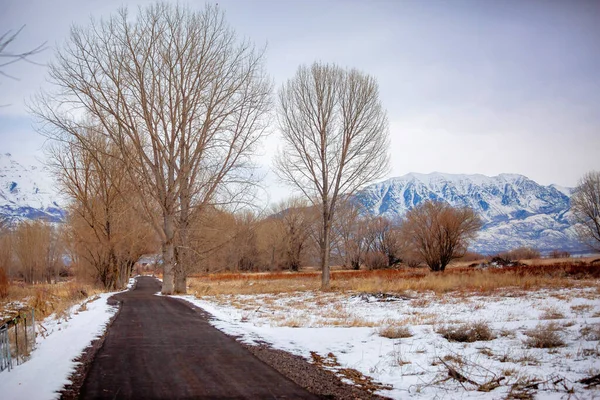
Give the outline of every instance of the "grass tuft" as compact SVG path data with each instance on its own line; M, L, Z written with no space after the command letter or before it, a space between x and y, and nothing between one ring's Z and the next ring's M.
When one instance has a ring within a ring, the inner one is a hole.
M539 324L534 328L525 332L525 335L529 337L523 342L527 347L534 348L556 348L565 346L565 343L561 335L562 328L556 323L552 322L547 324Z
M414 336L409 328L410 327L399 325L389 325L380 328L378 332L380 336L387 338L392 339L408 338Z
M471 323L466 323L458 325L447 325L441 326L436 329L436 332L449 341L471 343L477 341L488 341L496 338L488 323L483 321Z

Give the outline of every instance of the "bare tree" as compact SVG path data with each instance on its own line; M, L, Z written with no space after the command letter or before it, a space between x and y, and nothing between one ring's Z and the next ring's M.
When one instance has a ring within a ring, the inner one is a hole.
M571 198L571 208L578 224L576 227L578 235L582 241L591 248L600 252L600 172L596 171L592 171L585 174L579 182Z
M79 134L91 119L103 129L99 130L118 149L122 170L129 174L138 198L142 199L143 213L161 239L164 273L162 293L184 292L188 244L189 219L194 212L213 204L235 200L242 191L231 192L233 187L243 188L249 180L251 168L250 157L266 126L265 116L270 107L271 84L263 71L263 52L257 52L248 41L239 42L218 6L207 6L199 13L182 6L158 3L139 10L136 20L132 20L125 8L107 20L92 21L89 28L73 28L68 43L57 55L57 61L50 66L50 76L57 89L55 93L40 95L32 108L42 123L40 130L54 139L74 138L88 148L88 142ZM175 248L177 242L180 262L175 268Z
M302 263L303 256L308 246L312 226L315 222L315 214L312 208L304 199L296 198L291 198L280 203L274 208L275 214L273 217L281 224L282 229L280 230L283 235L279 238L282 242L283 258L282 262L284 267L292 271L298 271Z
M402 235L415 251L421 261L427 264L432 271L444 271L446 266L454 259L459 258L466 252L469 241L473 239L482 224L480 219L473 210L467 207L455 208L444 202L426 201L409 211L406 215L406 219L402 225Z
M400 243L398 227L393 221L383 216L378 216L366 221L368 241L371 252L376 252L382 255L385 261L384 264L385 267L390 267L399 261L400 249Z
M48 223L40 220L34 221L24 221L17 225L12 233L13 237L12 244L14 253L18 268L18 272L27 283L35 283L46 282L50 283L53 279L57 279L61 261L61 251L57 233L54 227Z
M368 223L369 217L361 215L361 209L359 205L349 199L343 199L338 206L332 229L332 240L334 251L346 267L356 270L360 269L361 264L364 260L364 256L369 247L368 238Z
M48 149L52 167L63 192L71 200L66 226L66 233L72 256L82 276L89 276L109 290L122 289L126 284L133 266L139 257L150 249L154 241L151 229L132 209L137 199L131 198L136 194L128 175L121 170L121 163L118 159L118 148L95 130L87 130L80 135L92 149L83 148L78 141L57 143ZM130 197L125 199L124 194Z
M341 195L350 195L367 183L382 176L388 170L388 126L386 114L379 100L378 86L374 78L354 69L346 70L336 66L316 63L309 67L301 66L294 77L284 84L279 93L279 120L284 146L276 161L279 177L302 192L310 201L321 209L322 221L319 238L323 288L329 287L330 279L329 263L330 259L330 233L338 201Z

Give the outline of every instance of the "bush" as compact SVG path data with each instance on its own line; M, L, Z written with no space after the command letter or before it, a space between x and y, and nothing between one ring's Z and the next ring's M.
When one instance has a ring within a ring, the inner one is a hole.
M525 335L529 337L523 342L527 347L534 348L552 348L565 346L565 343L560 334L561 329L559 325L553 322L545 325L539 324L534 328L525 332Z
M499 254L498 256L504 259L511 260L527 260L538 259L542 256L539 250L529 247L521 247L516 249L515 249Z
M477 261L485 259L484 255L479 253L467 251L458 261L469 262Z
M567 251L563 251L555 249L550 252L549 257L552 258L556 259L561 258L570 258L571 256L571 254Z
M481 322L470 323L466 323L458 325L444 326L438 328L436 332L446 339L450 341L471 343L477 341L487 341L495 339L496 337L489 326L488 322L480 321Z
M391 339L395 339L412 337L413 335L409 328L406 326L391 325L380 328L379 332L378 332L380 336Z
M387 268L388 266L388 257L381 252L376 251L374 252L367 252L364 258L364 263L367 268L371 270Z

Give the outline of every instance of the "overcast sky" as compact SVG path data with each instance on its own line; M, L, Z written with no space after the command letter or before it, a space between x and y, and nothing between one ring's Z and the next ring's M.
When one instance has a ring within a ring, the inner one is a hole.
M486 1L302 0L218 0L229 22L239 34L267 47L267 68L277 87L294 74L298 66L316 61L333 62L345 67L355 67L376 77L390 122L392 168L388 178L414 172L477 173L495 175L505 172L523 174L541 183L573 186L586 171L600 169L600 1ZM145 1L55 0L1 0L0 5L0 32L27 25L9 50L27 50L47 40L49 49L33 59L41 63L47 62L68 35L71 24L87 24L91 16L108 15L124 3L134 8ZM0 76L0 104L11 104L0 108L0 152L12 152L18 159L27 160L38 153L43 140L34 133L24 102L44 84L46 67L20 63L2 70L20 80ZM266 140L261 163L267 168L279 142L275 134ZM266 178L274 201L286 194L271 177ZM201 8L204 3L190 0L190 6Z

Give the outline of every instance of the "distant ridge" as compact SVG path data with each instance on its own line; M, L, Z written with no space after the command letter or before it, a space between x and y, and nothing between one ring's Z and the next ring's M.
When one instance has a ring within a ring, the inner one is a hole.
M51 222L61 222L66 215L58 200L59 197L49 172L46 168L35 166L25 166L16 161L10 153L0 154L0 216L12 222L21 220L34 219L44 219Z
M371 215L382 215L394 218L402 218L406 212L426 199L443 201L455 206L467 206L473 208L482 218L484 225L476 241L472 246L472 250L489 254L523 246L534 247L542 251L557 249L577 252L585 249L577 240L570 211L570 196L572 189L555 185L543 186L525 176L516 174L502 174L491 177L479 174L451 174L435 172L429 174L411 173L368 186L357 194L356 198Z

